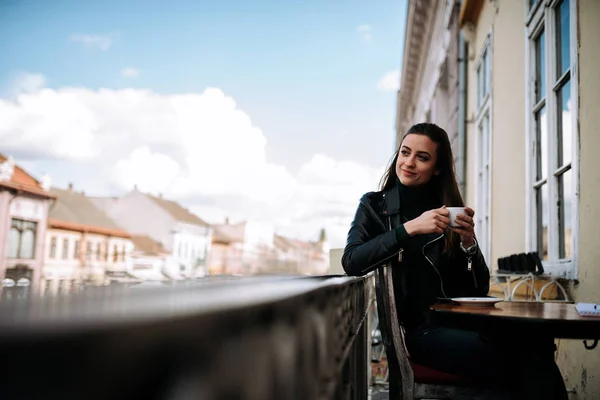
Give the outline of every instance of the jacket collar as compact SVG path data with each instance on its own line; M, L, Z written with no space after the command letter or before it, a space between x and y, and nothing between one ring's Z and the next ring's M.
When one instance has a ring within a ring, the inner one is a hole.
M390 188L383 191L383 202L382 207L380 213L385 216L397 214L400 212L400 197L398 189L396 185L395 185Z

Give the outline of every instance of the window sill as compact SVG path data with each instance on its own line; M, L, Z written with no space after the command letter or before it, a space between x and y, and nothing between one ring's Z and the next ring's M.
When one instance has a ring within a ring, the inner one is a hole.
M554 278L558 278L573 281L577 280L577 269L574 260L569 260L567 261L543 261L542 264L544 268L544 275L550 276Z

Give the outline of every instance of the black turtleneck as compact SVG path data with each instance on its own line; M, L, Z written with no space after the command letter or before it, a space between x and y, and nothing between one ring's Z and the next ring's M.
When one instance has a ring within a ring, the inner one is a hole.
M432 209L442 207L432 184L428 183L424 185L416 186L407 186L403 184L397 178L396 185L399 193L402 219L402 223L415 219L425 212ZM399 243L406 241L409 237L403 224L396 228L396 236Z
M406 297L399 307L399 317L407 330L413 330L427 322L427 310L437 297L441 296L438 275L425 258L422 252L422 248L427 243L428 235L415 235L410 237L402 224L395 230L399 243L403 243L402 261L400 267L405 271L401 278L400 275L394 275L396 279L406 279L404 287L407 287ZM400 197L400 210L403 223L415 219L428 210L442 207L432 184L415 187L404 186L398 179L397 186ZM401 282L395 282L395 287L400 287Z

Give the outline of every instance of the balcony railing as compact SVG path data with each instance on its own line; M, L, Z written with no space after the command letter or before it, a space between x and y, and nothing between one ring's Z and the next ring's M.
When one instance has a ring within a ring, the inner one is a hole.
M218 280L208 279L182 285L106 291L99 289L61 298L35 298L0 303L0 352L6 367L0 377L1 398L20 399L299 399L367 398L368 340L367 316L372 296L372 278L328 277L258 277L253 278Z

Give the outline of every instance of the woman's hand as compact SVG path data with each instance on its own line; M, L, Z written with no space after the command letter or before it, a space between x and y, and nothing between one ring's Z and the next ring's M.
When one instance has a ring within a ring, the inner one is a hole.
M467 248L471 246L475 243L474 222L473 217L475 213L474 210L468 207L465 207L466 214L457 214L456 221L459 225L459 227L450 227L451 230L459 234L462 245Z
M405 223L404 226L408 234L412 236L419 234L442 233L447 229L449 222L449 211L444 207L427 211L420 216L412 220Z

